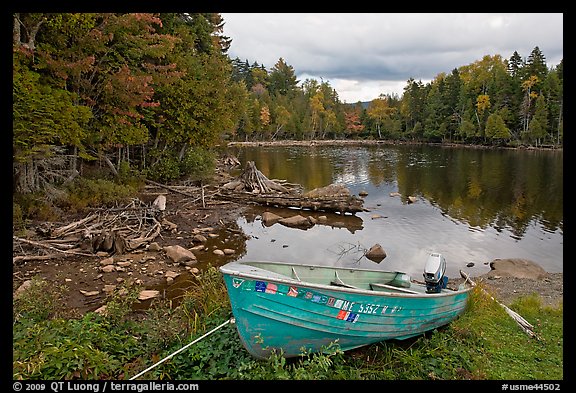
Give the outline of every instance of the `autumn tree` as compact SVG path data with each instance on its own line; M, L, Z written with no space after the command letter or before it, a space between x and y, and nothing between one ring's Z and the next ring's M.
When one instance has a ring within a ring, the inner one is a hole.
M369 105L367 110L367 114L375 121L376 126L376 130L378 134L378 138L381 139L382 137L381 126L385 121L389 120L391 115L395 113L396 109L390 107L388 99L384 94L380 94L379 97L371 101Z
M524 92L524 97L520 111L523 125L522 132L525 133L528 131L528 126L530 121L532 108L532 101L539 95L532 89L538 82L538 76L532 75L526 80L522 84L522 89Z
M322 117L325 111L325 108L323 102L324 97L322 91L318 90L309 100L309 103L311 111L311 132L310 139L314 139L316 133L321 127L321 123Z
M355 106L345 112L346 131L351 135L354 136L359 134L363 131L365 127L362 123L360 117L360 111L362 110Z
M178 38L178 42L166 57L167 61L176 65L175 71L181 73L180 77L164 85L157 90L157 96L162 105L151 112L151 122L154 126L155 147L157 159L164 159L163 151L178 151L177 159L182 160L190 147L210 148L218 142L222 133L234 130L243 114L245 105L238 103L247 97L245 86L232 80L232 67L222 47L219 36L214 36L219 30L219 25L214 25L212 14L173 14L170 24L170 29L164 32Z
M77 89L71 88L65 75L51 76L46 59L48 54L58 50L58 43L62 41L62 36L66 37L86 34L94 25L93 15L74 14L70 17L60 14L13 14L13 165L15 190L25 192L38 190L53 181L62 180L61 175L70 179L78 173L76 169L76 155L79 151L84 155L86 150L89 122L94 116ZM80 74L94 61L90 56L82 56L79 60L70 63L68 67ZM57 35L50 33L55 26L60 28Z
M274 112L274 120L275 130L273 135L271 139L274 140L288 123L290 119L291 115L289 111L282 105L276 105Z
M263 129L265 129L269 125L271 120L270 112L269 107L265 105L261 107L259 119Z
M159 102L154 99L155 88L179 75L173 73L175 66L164 61L178 40L172 36L158 33L157 29L161 28L162 22L156 15L150 14L77 14L60 14L60 18L53 18L46 26L42 36L47 40L46 47L50 49L39 51L38 56L54 83L61 83L67 90L76 92L82 103L91 108L94 117L91 123L90 144L93 150L100 151L116 147L127 153L130 145L145 143L150 135L144 116L148 108L158 106Z

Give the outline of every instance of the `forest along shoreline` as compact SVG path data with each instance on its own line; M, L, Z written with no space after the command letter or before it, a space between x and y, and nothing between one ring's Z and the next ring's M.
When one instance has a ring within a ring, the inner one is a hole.
M210 183L202 188L186 186L147 185L137 197L147 208L157 202L159 196L163 196L165 205L158 222L157 235L148 245L123 252L59 252L53 257L35 260L20 260L13 265L13 294L15 298L29 286L34 278L43 280L63 291L62 300L70 316L98 310L106 303L108 296L118 288L127 284L138 284L142 289L139 300L143 307L155 298L175 296L186 288L185 279L211 265L222 265L237 258L246 239L236 221L250 204L245 201L222 200L214 197L222 185L229 183L233 178L229 173L229 167L221 159ZM547 273L536 262L512 258L490 261L493 270L479 277L472 277L476 283L484 285L501 302L508 305L521 296L538 294L544 305L555 307L563 302L563 273ZM15 236L14 261L21 254L31 253L30 247L41 239L40 233L52 224L45 222L34 222L23 236ZM88 215L76 213L62 220L60 229L85 219ZM339 143L371 143L359 141L298 141L304 145ZM288 144L287 141L275 142L249 142L258 145ZM110 209L92 209L102 214L113 214ZM454 284L462 282L463 278L450 278ZM45 243L41 248L51 254Z
M367 139L317 139L313 140L283 140L261 141L234 141L227 143L227 147L256 146L318 146L322 145L331 146L359 146L382 145L420 145L450 147L461 147L477 149L509 149L516 150L520 149L533 150L563 150L563 146L556 146L552 145L542 146L499 146L461 143L439 142L422 142L406 140L389 140Z

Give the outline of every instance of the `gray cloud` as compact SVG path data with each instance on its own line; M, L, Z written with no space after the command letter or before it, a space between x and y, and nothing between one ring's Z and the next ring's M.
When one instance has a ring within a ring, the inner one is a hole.
M525 59L537 45L546 58L549 66L557 65L563 57L563 13L482 14L478 13L463 14L455 13L424 14L412 13L339 13L331 14L311 13L307 14L223 13L224 24L224 34L233 39L229 53L231 57L258 63L270 68L282 57L300 75L313 76L329 80L339 93L332 80L354 81L374 86L378 83L399 86L410 78L426 81L432 79L441 72L449 73L455 68L480 60L486 55L500 55L507 59L516 51ZM356 101L355 97L350 96L350 101Z

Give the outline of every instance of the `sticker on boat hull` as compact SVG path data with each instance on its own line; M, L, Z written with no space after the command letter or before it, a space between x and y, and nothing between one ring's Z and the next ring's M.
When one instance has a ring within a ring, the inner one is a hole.
M242 287L243 290L252 291L269 294L293 297L313 302L319 304L324 304L338 310L336 318L347 322L355 323L362 314L371 314L375 315L399 312L404 307L375 304L363 304L352 301L336 298L295 286L283 285L265 281L249 281L243 286L245 279L236 278L232 278L232 284L234 288L238 288ZM351 311L354 307L354 312Z
M244 279L234 278L232 280L232 284L234 288L239 288L242 284L244 281Z

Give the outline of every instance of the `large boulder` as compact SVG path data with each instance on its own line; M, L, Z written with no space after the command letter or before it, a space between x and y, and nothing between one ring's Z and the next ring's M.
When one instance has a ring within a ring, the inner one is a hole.
M282 217L271 212L265 211L262 215L262 221L263 225L267 227L272 225L278 222L282 219Z
M535 279L541 279L546 277L547 273L541 266L534 262L526 259L514 258L510 258L508 259L494 259L490 264L491 271L486 274L490 277L500 276Z
M337 196L342 197L349 197L351 194L348 188L343 185L339 184L331 184L324 187L314 189L304 194L305 197L314 198L324 198Z
M163 248L166 254L173 262L178 263L193 262L197 262L197 259L193 252L179 245L174 245L172 246L167 246Z
M374 262L379 263L387 256L385 251L380 244L378 244L378 243L374 245L366 252L365 257L369 259Z
M296 215L294 216L280 219L278 222L283 225L288 227L295 228L306 229L310 228L315 225L312 221L307 218L300 215Z

